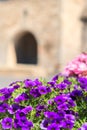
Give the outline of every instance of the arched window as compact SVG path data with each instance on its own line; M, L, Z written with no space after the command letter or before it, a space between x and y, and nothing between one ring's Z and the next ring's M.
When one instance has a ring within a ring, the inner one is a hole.
M15 46L16 55L17 59L17 63L24 64L37 64L37 43L35 38L32 33L28 32L24 32L26 33L23 33L19 36L17 36Z

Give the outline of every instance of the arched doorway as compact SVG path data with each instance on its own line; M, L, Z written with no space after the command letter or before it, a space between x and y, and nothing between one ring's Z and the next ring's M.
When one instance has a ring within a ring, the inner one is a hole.
M18 36L17 36L15 44L15 48L17 60L17 63L24 64L37 64L37 42L35 38L32 33L29 32L25 32L23 33Z

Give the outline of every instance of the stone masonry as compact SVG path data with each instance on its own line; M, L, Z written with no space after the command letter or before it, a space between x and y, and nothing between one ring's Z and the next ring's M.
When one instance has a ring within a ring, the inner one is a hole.
M81 52L82 37L82 28L83 24L80 19L85 4L84 0L0 0L0 74L3 75L12 75L20 77L24 77L28 76L33 77L48 77L55 74L56 73L60 72L69 61ZM38 52L38 63L35 65L18 64L15 49L15 43L16 39L20 36L20 34L27 32L25 31L29 32L28 31L32 33L35 38L37 42Z

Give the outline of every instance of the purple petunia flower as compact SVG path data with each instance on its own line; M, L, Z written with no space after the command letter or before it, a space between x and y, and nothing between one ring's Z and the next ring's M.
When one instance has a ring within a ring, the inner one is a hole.
M66 120L62 122L62 127L65 129L73 130L72 129L74 125L74 122L70 120Z
M80 87L85 90L87 91L87 78L83 77L80 77L78 80L79 84L80 82Z
M75 116L71 114L65 114L64 118L68 121L76 122L75 121Z
M5 94L7 92L7 88L1 88L0 90L0 94Z
M39 81L39 79L35 79L34 82L36 85L37 86L42 85L42 83L43 82Z
M62 104L57 106L58 110L60 110L64 111L69 109L67 104L65 103Z
M73 90L70 94L70 98L71 96L72 100L76 100L77 97L82 97L83 95L82 91L77 89L75 90Z
M18 110L15 115L16 119L20 120L21 119L26 119L26 113L25 113L20 110Z
M82 127L77 130L87 130L87 122L86 122L81 126Z
M71 94L73 96L79 97L83 96L83 94L81 90L75 89L77 90L73 90Z
M13 123L14 128L19 129L21 128L20 120L16 119L14 119L14 125Z
M36 87L35 89L31 89L30 91L30 95L31 95L36 98L36 97L40 97L41 95Z
M55 101L57 105L63 104L68 98L66 95L59 95L54 98L54 103Z
M67 84L63 83L59 83L61 84L56 85L56 88L60 89L58 90L63 90L67 88Z
M20 88L20 85L16 84L18 85L14 85L13 88L16 89Z
M47 94L48 93L52 92L51 91L51 88L50 87L46 87Z
M23 82L25 83L25 87L27 88L31 88L37 85L36 84L34 81L33 81L29 79L27 79Z
M27 118L25 117L23 118L15 119L14 122L14 128L19 129L21 128L21 130L26 130L24 129L29 130L32 129L30 128L34 126L33 125L32 121L27 120Z
M20 109L20 108L19 104L12 104L8 109L8 111L10 114L14 114L16 111Z
M35 116L38 117L41 115L41 111L36 111L36 112Z
M58 80L59 75L55 75L52 79L54 81Z
M4 95L8 93L12 93L14 90L13 86L12 88L4 88L0 89L0 94L3 94Z
M30 129L34 126L33 125L32 121L29 121L27 120L22 127L21 130L32 130Z
M68 79L64 79L64 81L62 81L68 85L71 85L72 84Z
M47 129L48 130L60 130L60 127L59 129L58 124L54 123L53 123L49 125Z
M39 93L42 95L47 93L47 88L44 86L39 86L38 89Z
M11 129L12 127L12 118L7 117L3 119L2 118L1 124L3 129Z
M19 95L13 100L18 103L25 100L29 100L29 96L25 93L23 93Z
M48 112L44 112L45 117L51 120L56 119L58 115L56 112L50 111L46 111Z
M81 84L87 85L87 78L83 77L79 77L78 80L81 85L83 85Z
M11 98L12 93L14 90L14 88L2 88L4 89L0 89L0 95L1 93L0 100L0 101L4 101L9 99L10 98Z
M55 81L54 81L47 82L48 85L53 88L55 87Z
M26 106L25 108L21 110L22 112L26 114L32 111L33 110L32 106Z
M69 98L67 102L68 107L70 108L71 107L75 107L76 105L76 103L72 100L74 99Z
M62 120L64 119L65 113L65 112L61 110L57 112L57 116L58 114L57 119Z
M48 121L50 120L45 119L43 120L42 121L40 125L40 128L43 130L47 130L47 128L50 122Z
M46 109L48 107L45 105L38 105L36 108L37 111L42 111Z
M0 113L4 113L9 109L9 105L6 103L0 103Z
M49 99L47 103L50 105L54 104L54 99Z

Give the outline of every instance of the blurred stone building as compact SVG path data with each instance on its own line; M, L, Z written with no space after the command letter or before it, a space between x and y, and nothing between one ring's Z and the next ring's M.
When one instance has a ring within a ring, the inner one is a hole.
M78 54L82 51L82 39L84 32L83 27L84 25L82 13L85 7L85 0L0 0L0 74L2 75L6 74L10 74L16 76L44 77L58 73L66 64L68 62Z

